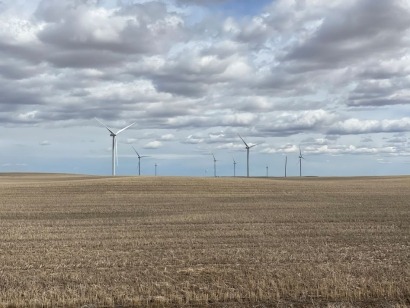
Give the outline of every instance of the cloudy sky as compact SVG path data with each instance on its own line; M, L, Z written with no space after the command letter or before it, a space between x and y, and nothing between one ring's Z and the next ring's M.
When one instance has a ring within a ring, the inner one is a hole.
M142 159L141 174L152 175L157 162L159 175L213 176L213 152L217 160L217 175L233 175L233 157L237 162L237 176L246 174L246 151L238 133L250 144L259 144L251 149L250 174L256 176L266 175L268 165L269 176L283 176L286 155L288 159L288 175L298 175L299 146L305 158L303 165L303 175L380 175L410 174L410 2L406 0L175 0L152 1L118 0L0 0L0 172L61 172L95 174L111 174L111 139L107 130L95 118L116 131L132 123L136 124L118 135L119 163L116 174L136 175L138 161L132 146L142 155L151 156Z

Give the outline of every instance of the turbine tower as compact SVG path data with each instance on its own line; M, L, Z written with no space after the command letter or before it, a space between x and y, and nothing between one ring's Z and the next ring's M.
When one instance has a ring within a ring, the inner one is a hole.
M157 176L157 166L158 166L156 162L155 164L155 176Z
M138 157L138 173L139 177L141 174L140 170L141 162L141 158L148 157L150 156L140 156L139 154L134 147L132 147L137 155Z
M214 177L216 177L216 163L217 161L213 153L211 153L213 157L214 165Z
M285 158L285 179L287 176L287 155Z
M110 136L112 137L112 176L115 176L115 165L118 164L117 149L117 143L116 136L123 131L127 129L136 123L136 122L133 123L119 130L115 133L107 126L96 118L94 118L110 132Z
M250 148L251 148L257 145L258 144L256 144L249 146L239 134L238 135L245 145L247 152L247 177L249 177L249 152Z
M300 152L299 156L299 160L300 174L300 178L302 175L302 159L305 159L302 154L300 147L299 148Z

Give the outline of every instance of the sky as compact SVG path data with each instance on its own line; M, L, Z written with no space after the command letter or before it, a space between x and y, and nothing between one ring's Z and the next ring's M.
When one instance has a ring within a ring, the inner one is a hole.
M410 2L406 0L172 0L154 1L118 0L0 0L0 172L56 172L103 175L111 174L111 138L108 131L96 118L115 132L132 123L136 124L118 134L118 175L137 175L138 159L133 147L142 155L141 175L154 175L156 163L158 176L213 176L215 155L217 176L233 176L235 159L237 175L246 175L246 149L238 134L252 147L250 151L250 176L283 176L286 156L288 176L299 176L299 150L303 153L302 172L304 176L361 176L410 174Z

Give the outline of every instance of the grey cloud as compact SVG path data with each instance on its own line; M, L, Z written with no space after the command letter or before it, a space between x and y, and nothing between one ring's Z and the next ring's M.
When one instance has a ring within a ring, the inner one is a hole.
M247 127L254 124L258 121L258 115L250 113L236 113L229 110L219 108L214 110L220 110L218 111L208 111L218 107L213 107L210 105L203 105L201 109L190 115L186 116L177 116L167 119L165 123L165 127L170 128L192 128L223 127Z
M31 66L27 66L22 63L20 63L17 61L8 61L8 63L1 63L0 61L0 75L7 79L18 80L29 78L34 76L39 71L35 69L35 68Z
M176 0L178 4L179 3L189 5L195 4L198 5L205 5L211 3L222 3L232 1L230 0Z
M396 53L403 53L403 49L406 45L403 39L408 31L410 24L409 13L407 8L401 6L401 2L398 0L387 1L381 0L365 0L361 1L352 1L353 5L345 8L336 10L327 16L313 37L307 40L289 52L285 60L307 61L318 63L325 63L329 68L356 60L370 54L374 55L393 52Z
M193 113L193 109L190 103L178 102L159 102L157 103L151 103L147 105L144 109L146 115L150 117L161 118L168 118L178 116L183 116L188 115Z
M340 122L335 123L328 131L329 134L338 134L340 135L355 134L382 133L383 132L405 132L410 131L410 118L403 118L398 120L368 120L350 119Z
M302 112L294 113L284 113L270 117L270 123L262 125L256 125L257 130L263 133L267 134L271 134L275 136L287 136L295 134L303 133L308 131L311 132L320 132L326 129L335 119L335 115L328 112L324 110L311 110Z
M35 88L26 87L22 84L16 87L14 83L0 78L0 111L5 112L17 112L21 110L25 110L29 108L33 109L45 104L46 102L43 97L40 90ZM8 121L13 122L13 117L10 117Z
M68 10L73 9L74 1L68 1L48 0L42 0L39 4L36 11L34 15L38 18L47 22L58 22L63 19L64 19L65 15ZM82 3L85 4L85 1Z
M37 64L41 62L44 57L45 50L39 46L35 43L31 44L11 42L7 42L8 38L0 38L0 54L6 57L16 58L20 60L24 60L30 63Z
M373 140L371 137L367 136L363 137L362 136L361 142L365 143L369 143L374 141Z
M395 59L395 61L388 61L384 62L378 61L373 61L366 64L366 67L359 68L359 72L357 73L357 77L367 80L376 80L391 79L391 78L395 79L408 76L410 72L410 70L408 67L404 66L400 59Z
M254 48L259 47L266 42L266 41L274 31L266 21L263 17L258 16L246 21L245 24L241 25L240 30L235 37L238 41L245 42L248 44L252 44Z
M185 50L179 53L177 57L167 62L160 70L162 71L152 72L151 77L158 91L191 97L196 97L203 96L209 92L216 89L215 87L219 85L224 85L228 84L237 85L247 78L246 74L248 69L247 63L241 58L234 55L230 57L221 58L216 54L211 55L209 54L205 55L201 53L201 50L197 51L191 51Z
M182 19L178 16L168 12L165 4L157 2L150 2L142 4L137 4L112 12L105 10L98 10L97 6L86 1L71 1L63 3L59 1L42 0L35 16L48 22L38 34L38 38L52 51L53 56L49 57L50 61L61 67L90 67L116 64L120 64L125 55L134 54L138 55L164 52L176 42L184 37L184 27Z
M176 70L175 74L167 76L157 77L154 79L154 83L158 91L162 92L171 93L178 95L190 97L198 97L202 96L206 94L208 88L206 84L203 84L199 82L195 83L191 81L187 81L182 78L177 76ZM173 80L174 75L178 77L176 79L178 80Z
M361 106L359 107L370 106L374 107L376 106L397 105L410 104L410 97L408 98L403 99L391 98L378 98L374 99L370 98L365 98L350 100L348 101L347 105L352 107L356 107Z
M397 79L392 79L390 80L366 80L359 83L356 87L349 95L347 105L352 107L361 106L382 106L387 105L410 104L410 95L406 92L409 85L408 81L404 82L401 80L397 81Z
M116 66L121 65L124 58L120 55L114 53L108 52L101 52L94 50L80 50L73 52L61 51L57 50L48 56L48 61L57 67L62 68L102 68L110 66Z
M390 138L384 138L386 143L400 144L404 144L408 142L408 138L406 136L400 135L396 135Z

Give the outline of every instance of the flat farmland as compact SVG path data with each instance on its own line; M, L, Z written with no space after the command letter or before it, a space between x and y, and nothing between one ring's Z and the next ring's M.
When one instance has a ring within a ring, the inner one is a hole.
M212 307L410 307L410 177L322 178L199 178L177 177L101 177L45 174L0 174L0 307L137 307L141 306Z

